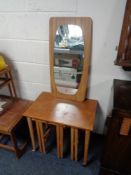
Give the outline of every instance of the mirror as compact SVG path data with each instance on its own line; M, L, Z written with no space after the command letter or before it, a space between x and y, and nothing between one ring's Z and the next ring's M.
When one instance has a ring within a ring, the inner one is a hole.
M58 91L67 94L75 94L77 91L79 87L80 82L83 69L83 64L84 48L84 44L83 35L81 27L77 25L68 24L66 25L60 25L57 30L54 42L54 77L57 88Z
M90 61L91 46L92 28L92 22L91 18L85 17L52 17L50 20L49 44L50 62L50 69L51 85L52 93L57 96L63 98L75 100L82 101L86 98L86 94L88 85L88 77Z

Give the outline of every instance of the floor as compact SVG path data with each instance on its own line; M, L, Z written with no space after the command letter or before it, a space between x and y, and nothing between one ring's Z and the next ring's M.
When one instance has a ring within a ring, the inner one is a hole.
M64 140L64 146L65 144L64 151L64 158L60 159L57 158L56 152L55 135L52 134L52 138L48 140L50 140L47 144L48 149L46 154L39 153L39 149L38 148L36 152L32 152L31 148L31 144L29 144L27 149L24 155L18 160L16 158L14 153L6 151L7 150L0 149L0 175L60 175L98 175L100 170L100 160L102 152L103 140L103 136L96 134L92 134L91 136L91 140L89 150L89 161L87 166L83 166L82 163L82 147L83 143L81 138L80 140L79 149L80 150L78 155L79 159L78 161L72 161L70 158L69 143L67 138L68 132L67 130L67 136L65 133Z

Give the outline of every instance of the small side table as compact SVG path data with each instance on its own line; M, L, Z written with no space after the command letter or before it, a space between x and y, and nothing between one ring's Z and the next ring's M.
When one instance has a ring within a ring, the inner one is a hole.
M45 133L43 133L42 124L43 123L50 123L56 126L57 142L57 154L59 158L63 158L63 129L66 125L67 126L71 128L71 159L73 160L77 160L78 138L78 130L81 129L85 131L85 135L84 154L84 160L83 165L87 164L88 158L88 147L89 143L90 133L93 129L95 120L95 116L97 107L97 101L95 100L90 100L88 99L82 102L79 102L71 100L67 100L60 98L55 97L52 93L43 92L40 95L34 102L30 107L30 108L25 111L24 114L27 118L28 123L29 127L32 144L32 149L35 150L35 145L33 129L32 124L32 120L34 120L36 124L39 143L41 152L45 152L44 140L43 140Z

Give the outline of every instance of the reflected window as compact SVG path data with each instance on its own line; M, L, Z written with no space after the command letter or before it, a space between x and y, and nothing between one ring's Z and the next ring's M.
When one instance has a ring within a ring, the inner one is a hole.
M59 26L59 27L56 33L55 43L55 47L65 48L69 48L71 49L75 48L79 49L83 49L83 44L84 44L83 40L83 36L82 31L80 27L81 26L73 25L63 25Z

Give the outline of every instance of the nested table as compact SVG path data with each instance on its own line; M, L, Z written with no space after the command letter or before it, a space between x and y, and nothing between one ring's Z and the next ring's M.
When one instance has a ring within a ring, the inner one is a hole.
M83 164L87 164L88 158L88 148L91 130L92 132L93 130L97 105L97 101L88 99L82 102L79 102L71 100L67 100L60 98L55 97L52 93L44 92L43 92L24 113L24 114L27 118L31 139L32 145L32 149L35 150L35 143L33 130L32 123L32 119L36 122L39 144L41 152L45 152L44 137L44 135L42 127L42 123L50 123L56 126L57 142L57 154L59 158L64 156L63 155L63 129L66 125L67 126L71 128L71 159L73 160L77 160L78 138L78 130L81 129L85 131L84 155L84 159Z

